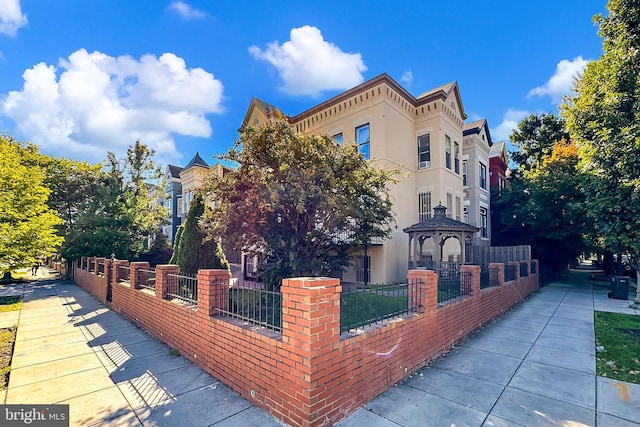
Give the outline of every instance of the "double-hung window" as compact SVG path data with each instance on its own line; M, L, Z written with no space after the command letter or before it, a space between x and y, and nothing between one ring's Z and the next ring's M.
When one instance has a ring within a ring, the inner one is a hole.
M340 145L344 144L343 143L343 134L341 133L334 135L332 138Z
M487 217L487 209L485 208L480 208L480 230L481 238L488 238L488 233L487 228L488 224Z
M451 138L447 135L445 135L445 164L447 169L451 169Z
M468 184L467 179L468 173L468 169L467 162L468 161L464 160L462 166L463 184L463 186L467 186Z
M419 136L417 139L418 151L418 169L425 169L430 167L430 138L429 134Z
M454 142L454 170L456 174L460 174L460 149L459 144L458 142Z
M418 193L418 217L419 222L421 222L431 218L431 193L427 192L428 193Z
M358 147L358 151L367 159L371 158L370 157L370 127L368 123L364 125L360 126L355 129L356 137L356 143Z
M486 165L481 162L479 164L479 182L480 186L482 189L486 189Z

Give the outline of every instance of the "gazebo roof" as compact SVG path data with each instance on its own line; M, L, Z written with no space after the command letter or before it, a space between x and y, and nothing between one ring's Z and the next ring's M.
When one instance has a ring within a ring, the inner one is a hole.
M479 231L479 228L463 222L455 220L446 216L446 207L440 204L434 208L434 215L433 217L403 229L404 233L421 232L466 232L475 233Z

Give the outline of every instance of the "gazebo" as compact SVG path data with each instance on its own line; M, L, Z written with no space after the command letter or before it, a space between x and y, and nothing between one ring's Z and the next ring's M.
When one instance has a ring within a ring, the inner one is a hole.
M434 215L433 217L403 229L404 232L409 234L409 269L424 267L432 268L438 270L440 269L439 265L444 261L443 256L443 249L445 244L448 239L453 238L457 239L460 245L461 261L463 265L471 260L466 260L466 245L470 244L473 234L478 232L480 228L446 217L446 207L440 204L434 208ZM439 259L429 262L423 260L423 247L425 242L428 238L432 239L436 246L439 246Z

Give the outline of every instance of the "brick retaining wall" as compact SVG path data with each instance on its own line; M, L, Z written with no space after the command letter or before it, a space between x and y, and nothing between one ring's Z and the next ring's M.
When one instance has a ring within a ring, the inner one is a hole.
M137 289L137 270L149 268L147 263L131 263L130 282L117 283L117 262L111 266L112 290L111 307L136 323L235 390L250 401L291 425L310 426L332 425L446 351L486 322L499 315L538 288L538 274L504 283L504 264L490 264L490 275L497 277L499 286L480 289L480 267L463 265L462 269L472 272L472 295L444 304L437 303L437 276L433 271L410 270L408 280L421 280L421 311L353 334L340 334L340 294L342 289L338 279L320 278L284 279L282 287L283 314L282 335L275 338L214 316L216 306L220 304L221 286L228 286L229 273L224 270L201 270L198 275L198 309L178 305L164 298L167 289L166 274L177 272L177 266L159 266L156 270L156 292L146 289ZM76 266L75 282L106 303L106 280Z

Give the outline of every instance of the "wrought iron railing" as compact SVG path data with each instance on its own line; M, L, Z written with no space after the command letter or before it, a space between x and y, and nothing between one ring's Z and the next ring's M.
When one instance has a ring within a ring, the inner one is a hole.
M269 330L282 333L282 293L280 292L261 289L253 282L236 282L232 288L228 286L229 281L225 279L218 279L223 281L222 286L218 286L217 289L221 289L222 293L213 297L217 300L216 309L218 315L231 318L245 323Z
M88 271L91 272L95 272L95 261L94 259L90 259L88 265Z
M530 266L532 276L533 275L537 274L537 261L533 260L532 259Z
M97 274L103 276L104 276L105 272L105 262L103 261L98 261L97 264Z
M129 282L130 278L130 267L126 265L118 265L118 283L124 283Z
M341 333L376 323L412 312L416 312L421 305L421 279L415 279L407 283L384 285L370 285L366 287L359 287L349 291L342 291L340 298L340 304L341 318L340 327Z
M514 281L516 280L516 272L517 272L515 263L510 265L506 265L505 268L505 282Z
M146 289L151 290L155 292L156 286L156 273L154 269L137 269L137 280L136 284L137 288L142 289Z
M442 303L466 296L471 295L471 285L472 273L468 271L463 272L452 270L451 271L445 272L438 277L438 303Z
M520 262L520 277L527 277L528 275L528 263L526 262Z
M197 306L198 296L198 283L196 275L191 275L184 273L180 273L178 274L167 274L167 291L166 295L168 299L176 299L188 305Z

